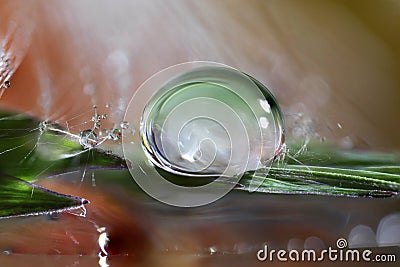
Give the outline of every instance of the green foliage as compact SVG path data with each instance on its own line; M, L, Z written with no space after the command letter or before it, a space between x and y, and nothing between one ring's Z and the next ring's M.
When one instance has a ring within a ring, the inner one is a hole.
M0 217L5 217L44 212L53 210L79 206L82 202L80 198L60 194L46 190L29 183L48 176L87 169L127 169L126 160L117 156L99 149L84 150L79 143L79 139L61 129L57 124L39 121L29 116L2 112L0 118Z
M38 214L46 212L59 211L61 210L75 208L87 203L87 200L72 196L62 194L51 191L39 186L31 184L20 179L6 175L0 175L0 218L5 217Z
M300 147L296 144L289 144L289 148L285 160L278 161L268 170L264 170L261 175L252 173L246 173L241 180L242 187L237 187L240 189L262 192L292 194L313 194L339 196L362 197L394 197L399 196L400 188L400 156L396 154L389 154L364 151L346 151L338 149L330 145L322 143L308 144L307 148L299 153L291 155L295 151L299 151ZM254 189L254 185L260 186Z
M36 180L44 177L86 169L99 170L107 169L126 170L127 166L125 159L96 148L88 149L83 149L79 142L79 137L68 132L55 123L43 122L29 116L3 112L0 117L0 218L42 213L79 207L87 201L78 197L59 194L33 184ZM288 144L288 151L268 169L245 173L236 188L238 190L247 190L262 193L299 194L308 194L359 197L398 197L400 190L400 156L396 154L368 152L364 151L344 151L322 143L308 145L301 153L294 153L302 147L296 144ZM214 177L202 178L179 176L159 171L161 174L174 183L187 186L197 186L213 181ZM120 184L127 179L118 179ZM118 172L128 176L127 172Z

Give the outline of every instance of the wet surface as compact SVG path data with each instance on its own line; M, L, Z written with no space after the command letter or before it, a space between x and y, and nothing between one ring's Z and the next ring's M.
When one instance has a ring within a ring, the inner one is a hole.
M55 121L75 135L93 127L93 105L97 105L99 114L109 115L100 122L103 129L124 128L123 115L130 98L143 81L167 66L192 60L213 60L230 65L258 79L272 91L282 108L288 127L288 134L302 140L315 139L334 142L345 149L369 148L373 150L400 151L398 116L400 112L400 57L398 28L400 11L396 1L335 1L248 1L196 1L174 1L91 2L73 1L50 4L46 1L1 1L0 6L0 38L3 43L14 33L18 33L11 51L18 56L20 66L11 79L11 87L6 90L0 100L1 107L30 113L44 120ZM217 202L200 208L186 209L169 207L150 198L141 191L127 172L97 172L93 175L88 171L81 184L82 173L40 180L39 184L62 193L79 195L92 201L86 207L86 217L79 216L83 211L24 218L0 220L0 266L103 266L107 263L112 266L265 266L271 263L257 261L256 252L266 243L273 249L335 246L337 238L345 238L355 246L371 242L380 245L390 243L395 246L374 248L376 252L399 254L399 199L368 199L277 195L234 192ZM273 263L284 266L300 263ZM30 44L29 48L19 44Z
M234 266L241 266L241 262L250 262L257 263L256 254L265 244L274 249L288 249L296 238L299 248L316 249L334 247L338 238L348 238L352 229L360 224L368 226L375 232L382 218L390 214L398 212L399 199L364 199L306 196L267 195L243 192L232 192L220 201L203 207L187 209L168 206L143 195L139 190L128 173L117 175L115 171L96 174L96 188L87 180L79 187L80 177L72 175L43 180L39 184L64 193L78 193L91 201L86 207L86 217L79 217L80 211L65 212L56 216L43 216L2 220L0 227L0 249L11 254L0 258L17 264L22 258L47 255L62 262L77 261L83 266L90 266L90 262L98 262L101 249L99 245L100 228L104 229L109 239L105 249L108 253L107 260L110 264L122 262L150 266L152 261L179 262L193 266L206 263L212 266L224 265L229 262ZM398 249L393 247L383 250L387 253L398 253ZM383 248L374 248L378 251Z

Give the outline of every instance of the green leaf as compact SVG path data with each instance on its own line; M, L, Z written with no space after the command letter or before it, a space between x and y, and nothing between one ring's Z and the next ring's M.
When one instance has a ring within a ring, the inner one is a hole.
M244 174L235 188L237 190L245 190L257 193L298 194L305 194L354 197L400 197L400 191L400 156L396 154L364 151L346 151L324 143L314 143L296 154L301 146L291 144L287 152L269 168L261 169L256 172L248 172ZM192 177L180 176L168 173L162 170L158 170L167 180L182 186L197 186L214 181L216 177ZM223 183L230 183L230 178L219 180Z
M77 197L60 194L30 183L40 178L58 174L85 170L118 169L127 169L127 162L122 158L97 148L83 149L79 142L79 136L69 133L54 123L41 121L23 114L17 114L9 112L0 112L0 214L0 218L36 214L67 209L75 208L87 203L87 201Z
M77 197L68 195L60 194L11 176L0 174L0 218L5 218L9 217L33 215L52 212L61 211L68 209L78 208L87 203L87 200Z
M298 143L293 142L288 144L288 152L293 156L287 157L287 161L289 164L319 166L326 166L348 168L355 168L360 169L374 167L380 167L395 166L400 167L400 154L396 153L385 153L373 151L355 150L346 150L340 149L330 144L315 142L311 142L305 147L303 147Z
M400 155L393 153L382 153L366 151L348 151L342 150L328 144L319 143L312 143L302 149L300 145L294 144L290 145L284 160L277 161L270 169L255 173L251 172L244 174L237 189L248 190L257 192L289 194L312 194L336 196L363 197L398 197L400 194ZM298 153L293 153L296 151L301 151Z
M35 181L41 177L70 172L84 169L88 170L109 169L126 169L127 165L125 159L96 148L88 149L83 149L79 142L79 136L67 132L58 125L54 123L40 121L22 114L4 113L3 111L0 115L0 172L8 174L22 179L28 181Z
M255 173L246 173L242 178L240 182L242 186L237 189L268 193L295 194L315 194L320 195L364 197L386 197L399 196L400 188L400 175L367 171L351 169L345 169L334 167L306 166L300 165L287 165L283 167L271 167L266 175L252 175ZM261 185L255 189L253 185Z

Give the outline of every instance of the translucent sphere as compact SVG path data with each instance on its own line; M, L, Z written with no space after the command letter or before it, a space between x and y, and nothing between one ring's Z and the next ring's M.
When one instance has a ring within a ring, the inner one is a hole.
M270 165L273 160L280 152L284 139L283 121L280 109L275 99L269 90L259 82L253 78L232 68L219 66L193 68L174 77L164 84L151 96L142 113L140 127L140 139L145 153L153 164L169 172L185 175L203 176L235 176L251 170L256 170Z
M150 196L166 204L181 207L194 207L208 204L221 198L237 185L243 173L254 170L254 175L258 177L266 175L269 167L282 149L284 140L284 132L282 114L276 101L267 88L253 78L228 66L213 62L197 61L179 64L165 69L155 74L147 80L136 90L129 103L124 118L127 127L121 127L123 153L128 162L129 171L136 183ZM249 188L253 192L262 183L262 179L252 179Z

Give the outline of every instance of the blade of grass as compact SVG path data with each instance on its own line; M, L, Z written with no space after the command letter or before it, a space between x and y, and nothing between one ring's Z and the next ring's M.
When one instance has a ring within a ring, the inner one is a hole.
M2 174L0 174L0 218L4 218L20 216L36 215L46 213L67 210L81 207L84 204L88 203L88 201L78 197L57 193L14 177Z
M352 169L345 169L334 167L306 166L301 165L287 165L283 167L271 167L267 176L257 176L252 173L246 173L242 178L240 182L241 186L237 187L237 189L268 193L299 194L309 194L358 197L356 196L371 197L386 197L399 196L400 188L400 175ZM257 188L251 188L252 184L252 179L262 184Z
M303 152L280 161L275 162L271 168L257 172L248 172L244 174L235 189L263 193L294 194L306 194L355 197L400 197L400 157L396 154L361 151L357 152L340 150L332 145L322 144L312 144ZM188 177L168 174L159 171L165 178L177 184L187 186L198 186L216 179L212 177ZM288 151L298 151L299 145L291 145ZM222 183L229 182L229 177ZM254 185L261 185L255 189Z
M106 169L126 169L127 165L125 159L97 148L89 149L83 149L79 142L79 136L75 136L64 131L56 124L47 122L46 124L28 116L2 112L0 116L0 172L8 174L22 179L28 181L35 181L41 177L75 171L85 168L89 170Z

